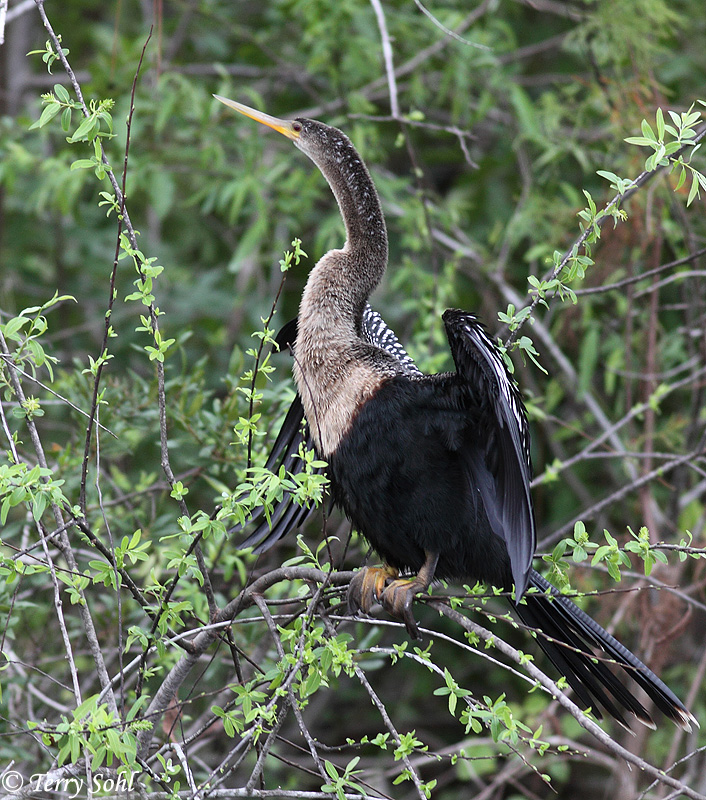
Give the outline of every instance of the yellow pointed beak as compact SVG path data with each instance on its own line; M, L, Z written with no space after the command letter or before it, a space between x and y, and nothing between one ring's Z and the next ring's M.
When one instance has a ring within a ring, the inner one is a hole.
M282 134L292 140L296 140L300 137L301 131L295 128L293 122L288 120L279 119L258 111L247 106L221 96L214 94L215 98L227 106L250 118L267 126Z

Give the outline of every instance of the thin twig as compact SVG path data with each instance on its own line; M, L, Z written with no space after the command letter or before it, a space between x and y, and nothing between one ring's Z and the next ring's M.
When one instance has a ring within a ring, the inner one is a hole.
M580 250L586 242L596 231L601 229L611 217L610 211L621 207L646 184L673 164L687 149L695 147L706 135L706 125L702 125L696 132L693 138L686 143L668 159L669 164L658 166L651 170L644 170L630 185L624 192L616 194L604 207L594 222L587 226L570 247L565 251L564 255L544 280L551 280L557 278L574 254ZM521 328L531 317L538 304L543 301L538 292L534 297L529 306L529 312L516 329L512 331L506 343L507 346L515 340Z
M577 514L568 522L538 542L538 547L546 548L572 532L577 522L593 518L602 510L643 486L654 480L664 477L667 473L681 465L689 462L703 454L703 445L696 450L676 457L671 461L665 463L631 481Z
M416 6L427 18L431 20L434 25L444 32L444 34L452 38L462 44L486 51L493 51L489 46L480 44L466 39L461 36L454 31L446 27L421 3L421 0L414 0Z
M682 792L693 800L706 800L706 796L694 790L663 772L635 754L624 748L608 735L600 726L585 715L583 711L564 694L555 683L521 653L489 631L441 601L430 599L428 604L466 630L476 635L483 641L495 647L502 653L520 665L557 700L560 705L570 713L583 728L594 736L608 751L634 765L658 781Z
M133 80L130 105L126 128L126 139L121 190L115 194L119 199L118 223L114 256L109 283L109 296L104 322L104 329L98 364L94 378L92 399L88 425L86 431L81 477L79 505L84 516L86 515L86 493L87 475L94 420L97 414L100 384L105 361L112 322L113 308L117 295L115 287L120 254L123 225L130 225L126 205L126 190L132 118L134 113L134 102L138 78L146 50L152 34L151 28L143 47ZM62 62L71 80L78 97L83 106L84 115L88 113L82 98L80 87L64 56ZM108 167L107 174L116 188L118 182ZM37 0L41 12L43 15L43 0ZM135 242L132 246L136 249L136 238L133 230L131 240ZM45 27L52 29L44 15ZM105 163L107 164L105 153L101 150Z
M390 102L391 114L394 119L400 119L400 114L397 86L394 67L392 47L386 23L384 12L380 0L370 0L375 13L381 38L383 57L387 79Z
M600 294L616 290L620 290L654 275L694 261L706 254L706 248L702 248L683 258L672 261L661 265L655 268L648 270L613 283L573 290L577 296L583 296L595 294ZM676 277L689 274L690 273L677 273Z
M37 7L43 24L48 34L55 52L71 83L85 118L91 114L84 100L80 84L63 51L61 43L48 18L44 6L46 0L34 0ZM106 169L106 174L115 194L118 205L123 209L122 217L126 232L134 249L138 249L137 237L127 210L124 204L123 192L105 154L100 142L101 147L102 161Z
M265 342L265 335L260 340L259 346L256 354L254 366L252 372L252 378L250 386L248 418L252 419L254 412L254 398L257 378ZM283 290L286 280L287 273L283 272L277 292L271 306L268 316L264 322L264 327L267 331L276 312L276 308ZM254 434L251 427L248 433L247 452L247 467L249 470L252 466L252 452L253 438Z
M242 590L237 596L218 612L216 619L211 620L211 624L198 632L190 642L190 652L185 653L167 674L157 690L146 712L147 717L158 721L166 710L179 689L197 663L199 658L211 645L219 635L219 629L212 627L220 622L231 621L234 617L254 604L254 596L263 593L269 588L283 581L303 580L307 582L322 583L328 580L334 585L347 585L352 577L353 572L336 572L331 575L315 568L299 567L282 567L267 573ZM145 758L153 735L152 729L138 733L138 754Z
M0 0L0 45L4 44L5 38L5 28L7 16L7 12L8 0Z
M316 745L303 719L299 705L290 685L287 690L290 706L295 716L301 733L307 743L313 760L322 778L327 781L327 774L318 752ZM261 595L254 595L254 602L260 610L267 626L281 662L285 664L285 655L278 630L269 610ZM311 605L313 609L318 602L318 593ZM303 626L301 635L304 635L305 628Z
M14 367L21 376L34 382L44 390L53 395L61 401L80 414L90 419L90 415L77 406L69 400L38 379L37 377L30 374L23 370L14 363ZM117 440L118 436L112 431L100 423L97 423L98 427L103 430ZM0 353L0 357L7 362L8 357L5 353ZM32 5L34 5L34 0L31 0Z
M580 451L560 464L557 468L559 472L563 472L570 467L588 457L596 448L609 441L613 444L615 435L631 420L642 415L649 403L638 403L630 409L625 415L605 429L602 434L594 438ZM694 374L688 376L665 387L663 398L668 396L678 389L686 387L693 383L694 379L706 374L706 364ZM614 457L628 458L632 457L632 453L621 446L620 451L610 454ZM532 485L536 486L542 483L546 475L546 471L533 480Z
M109 686L110 682L103 655L83 589L77 588L81 601L77 604L84 630L102 687ZM51 501L50 506L57 526L60 530L60 548L70 570L74 572L78 571L76 562L67 533L62 511L56 502ZM49 473L50 471L42 443L34 419L27 415L25 421L39 466ZM13 391L21 407L25 407L26 399L19 376L12 363L6 360L6 366ZM10 353L3 333L0 330L0 351L9 357ZM117 706L112 691L108 696L109 709L117 715ZM48 482L50 478L46 474L41 480ZM44 547L45 539L40 531Z
M367 676L357 663L353 662L353 667L356 677L366 691L381 717L385 726L390 733L398 748L401 744L401 738L384 705L368 680ZM426 800L426 795L422 786L421 779L417 771L411 763L408 756L406 754L402 756L402 761L407 769L417 791L420 800ZM328 618L324 617L323 618L329 636L334 637L336 632Z
M25 13L36 6L35 0L21 0L23 1L12 6L14 7L8 10L6 16L6 21L9 22Z

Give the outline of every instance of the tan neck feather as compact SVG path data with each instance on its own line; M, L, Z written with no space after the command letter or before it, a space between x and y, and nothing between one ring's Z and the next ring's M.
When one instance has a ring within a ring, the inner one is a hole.
M358 334L364 299L351 296L349 279L345 269L346 254L341 251L334 251L323 258L310 274L301 300L295 355L294 375L313 437L320 455L327 457L334 451L349 428L359 407L372 396L386 376L382 374L370 363L361 359L361 348L365 347Z

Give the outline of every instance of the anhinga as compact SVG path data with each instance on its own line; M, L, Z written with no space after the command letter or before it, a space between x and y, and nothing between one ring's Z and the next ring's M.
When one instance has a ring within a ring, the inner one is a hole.
M540 630L539 645L572 686L580 702L600 716L597 703L625 725L624 710L654 728L649 713L603 662L592 656L590 646L597 646L628 672L665 715L687 731L696 720L672 691L643 663L532 568L536 539L530 485L531 473L528 426L522 398L496 346L473 314L448 309L443 316L456 373L423 375L367 301L386 270L388 251L386 227L378 195L367 168L347 136L337 129L310 119L280 120L219 96L222 103L286 136L316 164L332 188L346 226L345 246L325 254L311 271L302 296L293 345L297 395L268 463L291 458L304 434L328 463L334 499L384 561L384 568L366 568L357 573L348 592L351 608L368 611L375 601L404 622L412 635L419 633L411 608L413 597L428 588L433 579L459 579L489 583L513 594L515 611L528 627ZM304 518L307 512L290 503L277 510L272 526L262 526L244 542L262 552ZM300 434L302 411L308 423L308 433Z

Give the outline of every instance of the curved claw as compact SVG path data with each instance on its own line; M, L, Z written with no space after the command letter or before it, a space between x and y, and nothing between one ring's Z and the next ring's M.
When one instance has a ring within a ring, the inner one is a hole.
M395 579L398 575L398 571L388 566L382 567L365 567L358 571L349 584L348 595L348 604L350 612L355 615L358 611L368 614L375 603L380 601L388 581Z
M417 578L411 580L403 579L394 580L387 585L380 599L384 609L392 616L404 622L410 637L417 639L422 638L412 611L412 604L416 595L426 590L427 586Z
M350 611L354 614L361 610L367 615L375 602L380 602L385 610L392 616L404 622L410 636L417 639L422 638L412 611L412 603L416 595L427 590L431 583L438 560L438 554L427 551L425 561L418 575L412 579L399 579L397 570L388 566L380 568L368 567L361 569L350 582L348 593L348 603Z

